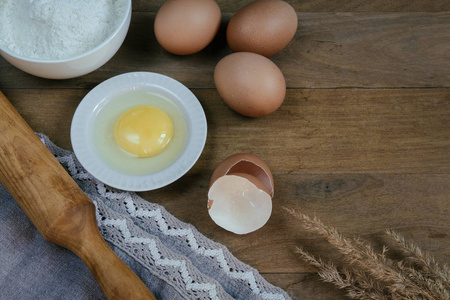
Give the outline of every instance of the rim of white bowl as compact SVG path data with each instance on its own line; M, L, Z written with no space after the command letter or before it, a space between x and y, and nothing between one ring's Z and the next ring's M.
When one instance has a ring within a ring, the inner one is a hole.
M126 23L128 18L132 11L132 0L126 0L127 6L125 10L125 14L123 15L121 20L119 24L113 32L103 41L95 47L85 52L79 54L75 56L69 58L57 59L48 59L50 60L43 59L39 59L27 57L16 53L8 49L7 47L0 43L0 50L9 55L18 59L25 61L36 63L48 63L52 64L57 63L68 62L79 59L83 57L87 56L96 51L104 46L114 38Z
M131 72L115 76L102 82L94 88L82 99L73 116L71 127L71 141L73 150L79 162L92 176L105 184L118 189L130 191L148 191L157 189L173 183L187 173L197 161L205 146L207 134L207 120L203 109L200 103L193 93L184 85L172 78L161 74L149 72ZM184 150L174 162L163 170L148 175L135 175L123 174L107 165L97 152L92 142L92 132L91 127L99 105L104 105L115 98L115 96L139 87L160 89L173 95L184 114L189 128L188 135Z

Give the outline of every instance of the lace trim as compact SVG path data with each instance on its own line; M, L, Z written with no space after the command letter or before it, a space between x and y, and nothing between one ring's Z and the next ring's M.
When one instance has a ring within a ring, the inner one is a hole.
M183 297L190 300L194 297L198 299L258 299L281 300L290 298L283 290L270 284L259 274L257 270L243 263L233 256L226 247L205 237L194 227L177 219L158 204L151 203L141 198L135 193L121 191L110 187L95 179L81 166L72 152L60 148L55 145L44 135L38 134L41 140L49 149L91 199L95 205L98 225L103 237L109 242L120 249L153 274L171 286ZM144 279L147 285L152 285Z

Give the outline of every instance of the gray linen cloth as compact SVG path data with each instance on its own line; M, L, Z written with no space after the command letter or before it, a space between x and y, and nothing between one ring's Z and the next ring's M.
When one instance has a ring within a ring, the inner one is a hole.
M134 193L117 190L109 187L94 178L81 167L73 153L57 147L45 135L39 134L41 140L95 204L97 220L100 231L110 247L144 282L158 299L290 299L286 292L270 284L253 268L236 259L226 247L207 238L191 225L180 221L165 210L162 206L148 202ZM1 184L0 186L0 299L104 299L102 292L89 270L77 256L68 250L56 245L47 243Z

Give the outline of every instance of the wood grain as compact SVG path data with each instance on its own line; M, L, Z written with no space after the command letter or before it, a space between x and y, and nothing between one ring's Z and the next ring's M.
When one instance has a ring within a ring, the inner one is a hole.
M404 0L392 1L376 0L372 1L356 0L303 0L296 0L292 1L288 1L297 11L302 12L438 12L450 10L450 2L443 0L428 1L416 0ZM153 12L157 11L164 2L163 0L154 1L138 0L133 0L133 11L141 11ZM216 1L223 12L234 12L238 10L253 0L220 0Z
M449 50L450 38L450 12L434 13L303 13L298 13L299 22L297 33L287 48L272 58L284 74L288 88L345 88L449 87L450 79L450 54ZM205 50L190 56L176 56L165 51L159 46L153 33L153 25L155 13L145 13L135 12L132 17L132 21L129 33L122 47L112 59L97 71L79 78L58 81L42 79L23 73L0 58L0 69L8 75L0 78L1 89L26 87L33 88L92 88L105 79L124 72L141 71L150 71L167 75L181 82L191 88L215 88L213 77L214 67L220 59L231 52L226 44L225 31L231 13L224 13L222 26L216 39Z
M238 152L250 152L264 158L272 168L274 173L363 173L367 172L388 173L448 173L450 169L450 89L290 89L284 102L278 112L263 118L247 118L233 112L223 102L215 89L193 89L192 90L201 103L207 116L209 132L206 146L201 159L195 166L203 172L211 172L215 165L227 156ZM36 131L44 132L59 145L70 150L70 126L72 117L78 104L88 91L75 89L63 90L41 89L43 90L6 90L5 94ZM42 108L42 102L51 104ZM286 145L280 151L280 145Z
M385 244L395 248L383 231L390 227L412 240L442 263L450 261L450 66L450 5L449 1L323 0L289 1L299 14L298 31L288 47L272 58L285 75L288 88L286 98L280 109L269 116L254 119L241 116L230 110L219 97L212 77L216 63L231 52L226 43L225 34L227 23L235 11L250 1L217 1L222 10L222 24L216 39L205 50L190 56L176 56L166 52L158 44L153 33L153 24L156 13L163 1L134 0L132 21L128 36L118 53L101 68L83 77L62 81L41 79L21 72L0 58L0 88L35 131L46 133L58 146L70 149L70 123L78 103L93 87L112 76L131 71L149 71L165 74L181 82L191 89L203 106L208 120L208 136L205 148L198 162L185 176L169 186L153 191L139 194L149 201L159 203L181 220L193 224L205 235L227 246L238 258L259 270L267 280L285 289L293 299L346 299L345 294L329 284L321 282L314 269L306 265L293 250L298 245L321 258L343 264L342 257L321 237L307 231L283 210L283 206L295 208L311 216L317 215L326 224L337 228L347 237L360 236L378 250ZM274 210L271 219L261 230L245 236L236 236L217 227L209 217L206 208L208 183L214 169L225 157L238 152L248 152L261 156L271 168L275 182Z

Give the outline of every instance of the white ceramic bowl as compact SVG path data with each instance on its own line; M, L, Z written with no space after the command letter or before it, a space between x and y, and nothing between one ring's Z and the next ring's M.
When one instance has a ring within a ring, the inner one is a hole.
M126 13L123 15L118 27L114 31L108 38L95 48L77 56L71 58L58 60L44 60L28 58L14 53L0 44L0 55L4 57L11 64L25 72L39 77L51 79L65 79L77 77L90 73L103 65L113 57L123 43L129 28L132 10L131 5L132 0L127 0L127 4Z
M190 170L202 153L207 138L207 127L206 116L200 103L193 93L181 83L167 76L149 72L130 72L113 77L103 82L90 91L81 101L74 114L71 127L71 137L72 147L77 158L81 164L93 177L114 188L131 191L149 191L165 186L177 180ZM167 167L154 173L139 175L131 175L120 171L107 163L95 143L95 135L96 121L101 110L106 107L112 101L117 100L117 97L136 90L142 90L162 96L177 106L182 113L187 125L187 139L180 155Z

